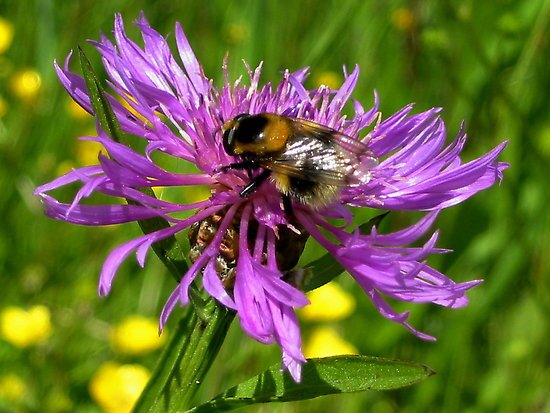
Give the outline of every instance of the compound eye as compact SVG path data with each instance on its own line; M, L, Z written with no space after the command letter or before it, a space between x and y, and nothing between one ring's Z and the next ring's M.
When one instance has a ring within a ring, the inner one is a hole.
M223 146L226 153L230 155L234 155L234 144L235 146L234 137L234 128L229 128L224 131L223 136Z
M239 114L233 118L234 121L238 121L244 117L249 115L245 113L241 113L243 114Z

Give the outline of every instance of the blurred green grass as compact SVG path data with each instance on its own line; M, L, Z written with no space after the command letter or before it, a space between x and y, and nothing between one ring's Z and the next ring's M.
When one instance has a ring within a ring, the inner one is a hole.
M51 309L54 332L46 345L22 351L0 340L0 372L20 374L30 389L22 411L99 411L88 394L87 385L98 365L107 360L139 362L152 369L156 355L127 360L115 355L106 343L108 326L133 313L156 316L174 283L152 254L143 270L131 258L120 270L111 296L101 300L96 294L96 282L103 259L112 248L140 233L136 225L101 228L78 227L48 220L31 194L33 187L57 176L60 164L75 165L77 136L88 133L93 123L69 116L66 96L55 77L51 61L64 59L69 50L112 30L113 14L121 11L135 40L139 33L129 24L143 10L153 26L163 34L173 33L174 21L180 21L207 74L221 84L221 60L228 51L233 79L245 72L241 58L254 66L264 60L263 81L277 80L281 70L312 66L311 88L318 76L360 64L361 76L354 97L368 107L374 88L380 93L382 113L386 116L413 100L418 111L442 105L450 136L454 135L464 119L469 136L465 158L472 159L504 139L511 139L503 158L512 164L501 185L441 214L436 226L443 229L439 245L456 251L432 261L436 267L459 281L483 277L486 281L471 293L471 305L456 312L431 306L401 306L413 310L413 324L438 337L437 343L425 343L379 316L351 280L340 276L340 283L357 297L357 312L338 326L339 332L364 354L423 361L439 373L420 385L398 391L329 397L313 401L240 409L251 412L550 412L549 334L550 328L549 234L550 82L550 0L477 2L471 1L263 1L108 1L0 0L0 15L15 26L13 45L0 58L0 96L7 102L7 112L0 120L0 277L2 288L1 306L45 304ZM279 360L279 349L264 347L246 338L236 324L199 397L204 399ZM26 67L36 69L43 80L39 95L31 102L20 101L10 88L11 79ZM394 214L389 224L396 227L412 221L411 214ZM96 68L101 67L96 55L85 47ZM0 412L16 409L0 404ZM305 335L313 325L304 323ZM59 403L65 397L73 404Z

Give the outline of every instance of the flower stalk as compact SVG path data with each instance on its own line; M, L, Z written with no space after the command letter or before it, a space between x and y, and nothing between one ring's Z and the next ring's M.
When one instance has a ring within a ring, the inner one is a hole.
M171 340L162 354L150 380L133 410L134 413L156 413L178 411L184 411L191 407L192 400L218 353L223 343L228 330L236 313L216 303L214 299L209 298L199 312L193 305L189 307L186 315L179 320L177 327Z

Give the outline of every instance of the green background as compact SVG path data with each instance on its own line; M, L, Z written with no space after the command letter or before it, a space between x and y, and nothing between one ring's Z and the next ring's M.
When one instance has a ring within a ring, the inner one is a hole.
M254 66L264 60L263 81L278 81L281 70L311 66L312 79L327 71L341 73L342 66L361 65L360 81L353 96L369 108L374 88L379 92L384 117L413 101L417 111L440 105L451 137L465 120L469 137L463 158L472 160L505 139L511 140L502 158L512 164L502 184L442 213L435 227L442 229L439 246L456 250L429 262L459 282L482 277L487 281L470 293L471 303L467 308L455 311L427 305L395 305L399 310L413 309L412 324L438 337L436 343L426 343L378 315L367 298L347 276L338 277L341 285L356 296L357 311L335 327L364 354L415 360L429 365L439 373L422 383L399 391L333 396L306 402L244 408L240 412L550 412L549 334L550 294L549 180L550 136L550 1L335 1L124 1L0 0L0 15L15 24L15 37L10 49L0 58L0 93L8 103L8 112L0 121L0 306L45 304L51 309L54 333L46 345L22 351L0 340L0 371L20 374L32 391L22 407L0 406L0 411L99 411L88 394L87 383L99 364L110 359L153 366L157 353L140 359L124 359L111 352L106 339L108 327L131 313L157 316L174 282L152 254L143 270L131 259L120 268L111 296L101 300L96 294L96 283L103 259L113 247L140 234L136 224L99 229L74 226L44 218L32 188L56 177L58 165L75 158L75 138L88 132L93 122L72 119L66 110L67 98L54 73L52 59L63 60L69 50L112 30L114 12L122 12L132 38L138 39L137 29L130 24L143 9L152 26L173 40L174 22L180 21L207 75L221 86L221 61L228 51L233 79L245 72L241 58ZM261 346L245 336L235 323L199 397L201 401L277 362L280 356L278 348ZM36 68L44 81L38 99L30 105L17 100L9 90L9 78L24 68ZM395 213L389 219L388 230L413 222L418 215ZM398 21L404 10L413 14L413 23L404 28ZM98 70L101 63L89 45L83 47ZM304 335L315 325L303 323ZM56 400L71 399L71 405Z

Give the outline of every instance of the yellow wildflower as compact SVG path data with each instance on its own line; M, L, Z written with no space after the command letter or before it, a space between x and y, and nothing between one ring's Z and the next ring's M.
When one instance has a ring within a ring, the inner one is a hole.
M7 341L18 347L23 348L44 342L51 334L50 310L44 306L35 306L27 310L17 307L8 307L3 310L0 316L0 332L3 338Z
M68 98L66 101L66 105L65 106L67 111L71 117L78 120L91 119L92 119L91 115L72 99Z
M398 29L402 31L410 31L414 29L417 23L415 14L409 9L404 7L400 7L393 11L391 15L391 20L394 26Z
M14 374L8 374L0 377L0 400L8 401L13 402L20 402L24 400L26 396L27 391L27 387L23 380L18 376Z
M99 164L98 156L100 152L107 153L104 147L101 143L95 141L85 140L77 140L75 147L75 156L78 164L82 166L93 165Z
M350 343L344 340L333 328L327 327L318 327L313 332L305 341L303 350L305 357L309 358L318 357L324 357L348 354L358 354L358 350Z
M129 413L143 390L150 376L150 372L145 367L135 364L131 364L121 365L115 362L106 362L96 372L92 378L89 385L89 392L96 403L107 413Z
M231 23L225 27L224 32L225 38L228 43L235 44L239 44L245 41L249 36L249 30L248 26L242 23L235 22Z
M331 89L337 89L341 86L343 77L341 75L333 71L324 71L319 74L314 76L314 82L317 87L324 85Z
M312 291L307 294L308 299L310 300L311 304L303 308L299 313L303 319L312 321L337 320L348 317L355 310L355 301L352 295L343 290L336 282L330 282L319 288Z
M10 46L12 42L14 32L14 28L12 23L5 19L0 16L0 54L3 54Z
M157 320L135 315L126 318L112 329L110 336L110 343L113 349L123 354L130 355L138 355L148 353L157 349L163 345L165 341L166 333L160 336L158 334L158 324Z
M10 84L11 90L14 95L21 100L29 103L35 100L40 90L42 82L40 74L36 71L32 69L27 69L15 73L11 79Z

